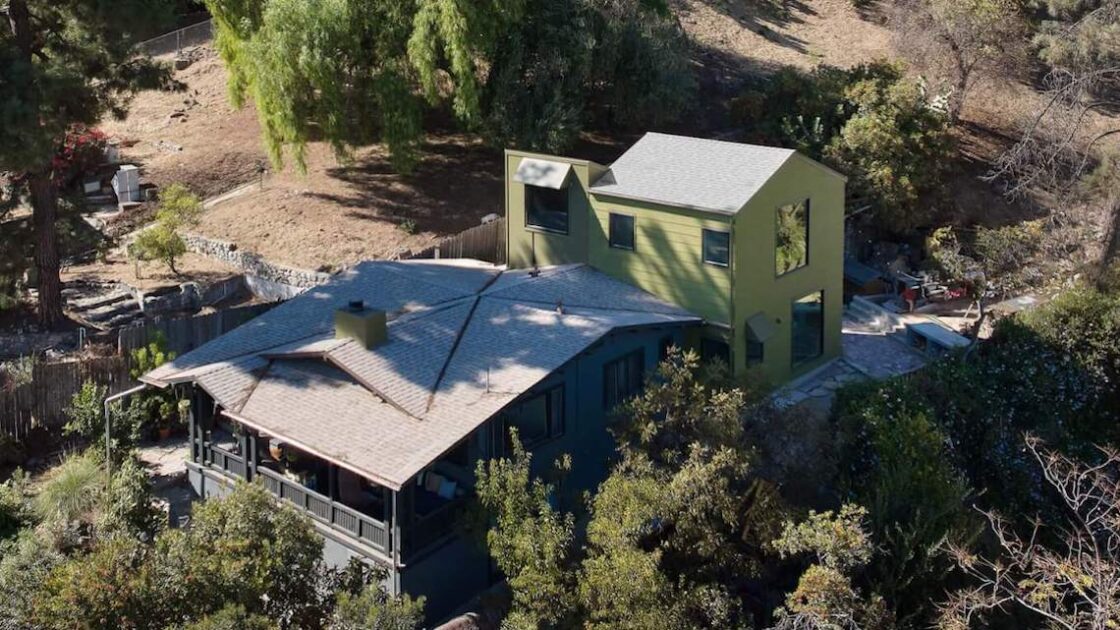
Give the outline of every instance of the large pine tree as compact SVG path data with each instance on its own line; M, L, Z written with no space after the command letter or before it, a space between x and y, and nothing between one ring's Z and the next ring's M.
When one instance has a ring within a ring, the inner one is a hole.
M173 0L0 0L0 16L5 19L0 31L0 170L33 207L35 264L38 271L40 320L45 327L55 327L63 320L57 229L60 171L56 158L69 130L76 125L94 125L108 113L123 118L129 98L137 89L170 85L169 70L147 58L135 54L135 43L170 22Z

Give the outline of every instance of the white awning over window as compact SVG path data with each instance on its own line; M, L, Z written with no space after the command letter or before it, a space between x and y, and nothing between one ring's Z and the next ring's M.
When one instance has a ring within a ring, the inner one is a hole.
M776 327L772 320L763 312L758 312L747 319L747 323L748 333L755 342L764 342L773 337L776 332Z
M571 164L531 158L523 158L514 176L514 180L523 184L554 189L558 190L566 186L568 177L572 169Z

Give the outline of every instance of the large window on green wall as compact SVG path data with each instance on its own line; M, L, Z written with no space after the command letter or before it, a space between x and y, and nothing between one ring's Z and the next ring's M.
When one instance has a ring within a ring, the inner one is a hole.
M526 226L552 232L567 234L569 229L569 197L567 188L555 189L529 185L525 185L526 207Z
M817 358L823 354L824 326L823 299L824 295L823 291L818 291L795 301L792 306L791 330L792 352L792 365L797 366Z
M809 199L798 203L781 206L777 210L776 233L776 272L779 276L807 265L809 254L809 228L810 206Z

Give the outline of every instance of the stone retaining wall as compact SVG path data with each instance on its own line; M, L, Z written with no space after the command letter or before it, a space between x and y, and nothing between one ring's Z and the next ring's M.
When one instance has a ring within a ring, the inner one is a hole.
M182 234L183 241L190 251L225 262L246 275L253 276L265 281L302 288L308 288L320 285L332 279L330 274L295 268L269 262L256 253L238 250L236 244L216 240L192 234Z

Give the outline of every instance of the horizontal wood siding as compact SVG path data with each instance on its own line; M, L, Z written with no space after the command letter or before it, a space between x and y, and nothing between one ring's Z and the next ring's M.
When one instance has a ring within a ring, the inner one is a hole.
M599 269L716 322L727 323L730 318L731 290L731 274L729 268L702 263L702 230L730 231L730 225L727 219L715 215L636 202L593 197L594 217L590 246L591 264ZM633 251L609 247L609 217L612 212L635 217L635 246Z

